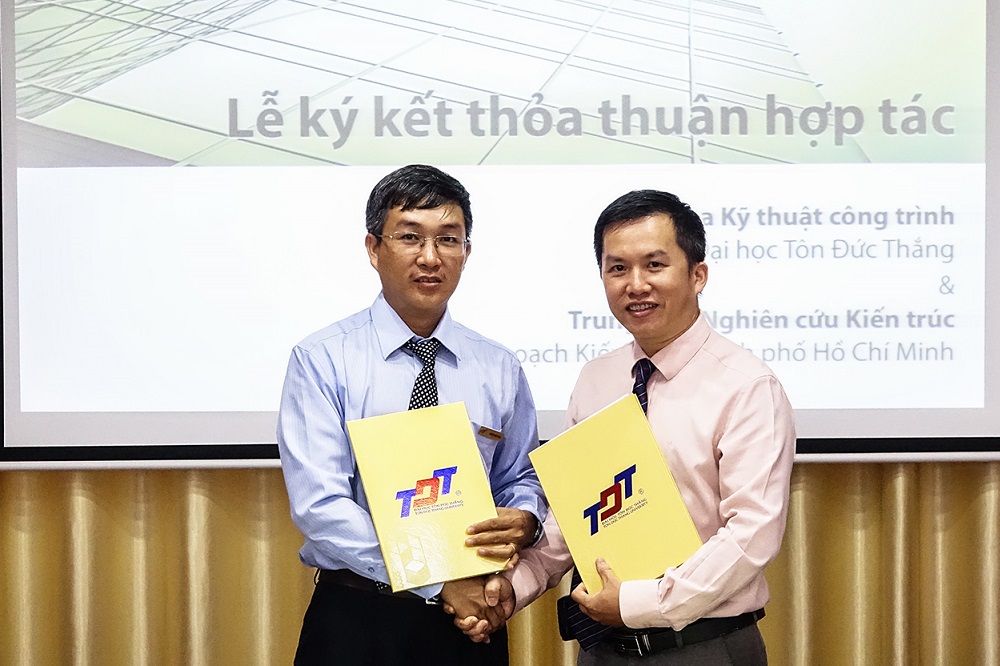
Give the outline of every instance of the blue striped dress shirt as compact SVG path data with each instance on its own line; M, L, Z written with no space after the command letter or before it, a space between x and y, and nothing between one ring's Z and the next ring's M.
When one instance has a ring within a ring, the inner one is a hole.
M423 364L402 347L415 336L380 294L371 307L312 334L292 349L278 415L277 439L293 520L306 539L299 553L304 565L326 569L346 568L381 583L389 580L345 427L345 421L406 410L414 381ZM539 445L535 409L523 370L514 355L504 347L453 321L446 312L431 336L442 342L435 367L440 404L464 401L476 431L482 425L502 433L500 441L475 435L497 506L525 509L542 521L548 512L542 491L527 454ZM440 584L412 590L428 599L440 592Z

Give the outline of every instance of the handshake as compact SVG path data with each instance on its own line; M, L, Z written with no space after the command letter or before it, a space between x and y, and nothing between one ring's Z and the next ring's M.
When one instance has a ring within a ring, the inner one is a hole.
M451 581L444 584L440 595L446 612L455 616L455 625L475 642L489 642L489 635L504 625L515 610L515 595L510 581L502 575L495 574ZM477 554L483 557L508 560L506 568L510 569L516 564L519 551L531 544L538 526L536 517L529 512L513 508L497 507L498 517L477 523L468 528L465 546L477 548Z
M445 584L441 594L444 611L455 616L454 624L475 642L489 642L489 635L503 626L513 613L516 601L513 588L509 580L502 575L495 574L453 581Z
M501 573L452 581L444 584L441 595L445 612L455 616L454 624L474 642L489 642L489 635L504 625L516 608L516 595L510 580ZM476 547L480 556L501 559L509 558L506 569L512 569L518 561L518 553L533 541L538 523L533 515L525 511L500 507L497 518L477 523L468 528L467 546ZM619 601L620 580L602 557L595 560L595 567L602 581L602 589L591 595L581 582L572 590L571 597L587 617L605 626L624 626ZM566 569L557 572L553 580L558 580Z

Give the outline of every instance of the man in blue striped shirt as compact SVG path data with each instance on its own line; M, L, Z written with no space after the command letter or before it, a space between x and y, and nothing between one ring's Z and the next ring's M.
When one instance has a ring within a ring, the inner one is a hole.
M451 320L447 306L470 254L472 217L468 192L457 180L432 166L412 165L393 171L375 186L368 201L366 246L371 264L378 272L383 289L369 308L310 335L292 350L282 395L277 435L293 520L306 539L299 553L303 563L318 569L316 588L305 616L296 657L296 664L408 664L427 659L439 664L507 664L506 634L496 634L487 645L469 642L436 601L449 605L460 615L504 619L511 609L491 608L483 596L483 580L477 577L393 594L387 589L388 576L345 429L345 421L406 410L422 362L406 344L434 338L439 344L434 369L439 404L464 401L477 432L477 441L498 510L498 518L471 526L467 545L478 547L481 555L503 559L538 540L547 509L542 492L527 455L538 443L535 408L521 365L509 350Z

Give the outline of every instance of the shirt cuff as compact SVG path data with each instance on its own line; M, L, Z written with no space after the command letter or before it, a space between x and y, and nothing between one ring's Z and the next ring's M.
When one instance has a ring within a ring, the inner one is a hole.
M435 584L411 589L410 592L411 592L423 598L430 603L437 603L440 599L440 594L443 588L443 584Z
M634 629L650 628L665 625L659 606L659 579L643 580L623 581L620 586L619 597L620 610L622 619L627 627Z
M548 507L543 498L525 495L521 495L496 506L519 509L530 513L543 522L548 514Z

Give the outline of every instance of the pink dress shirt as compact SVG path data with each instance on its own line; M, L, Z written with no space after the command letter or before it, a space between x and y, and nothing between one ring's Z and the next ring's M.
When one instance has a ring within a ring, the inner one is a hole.
M619 598L623 620L629 628L668 627L678 630L700 618L733 616L764 607L770 595L762 570L778 554L785 526L795 439L793 411L780 384L770 369L749 352L715 332L702 314L691 328L650 359L657 368L648 383L650 424L704 543L685 563L666 570L662 578L622 582ZM632 390L632 365L645 355L635 342L586 363L570 399L567 422L574 425ZM560 580L573 563L551 512L545 523L545 536L537 545L522 552L520 562L509 575L514 586L519 610Z

